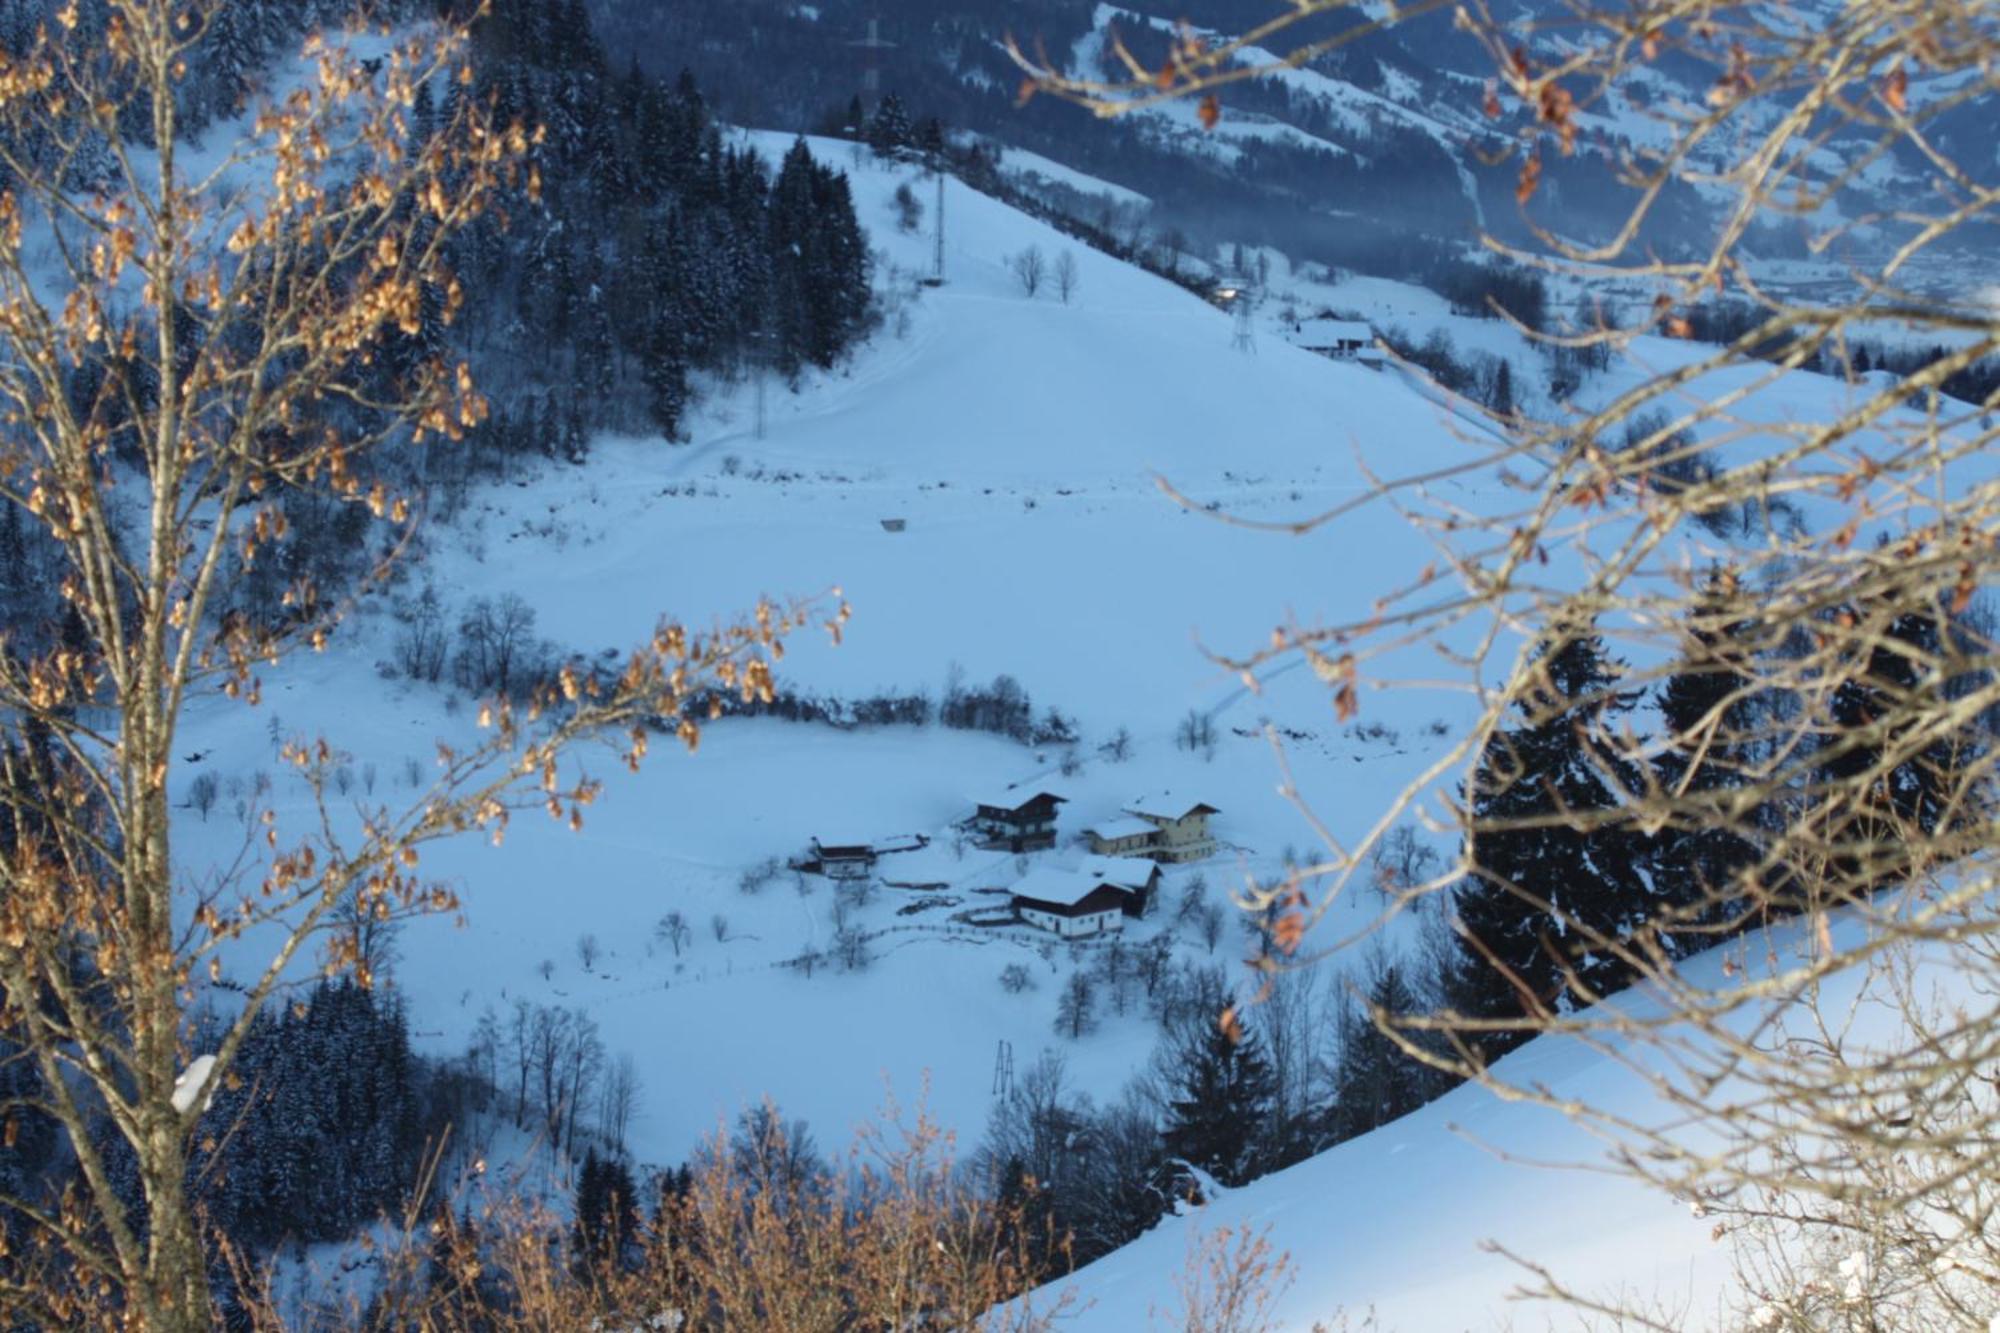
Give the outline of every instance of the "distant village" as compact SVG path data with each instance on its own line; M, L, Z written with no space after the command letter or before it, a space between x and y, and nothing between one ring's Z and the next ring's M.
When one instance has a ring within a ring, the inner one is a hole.
M1068 940L1122 932L1126 920L1147 917L1158 893L1163 867L1205 859L1218 849L1209 821L1221 812L1207 802L1167 790L1132 800L1114 815L1082 830L1083 857L1077 865L1031 864L1010 887L1008 911L975 924L1024 924ZM971 812L955 827L974 847L1016 854L1016 865L1027 865L1029 854L1056 851L1058 810L1069 799L1047 788L1025 784L970 799ZM925 849L930 841L921 834L889 838L815 837L809 857L795 867L839 882L881 880L897 887L920 889L941 887L910 876L899 879L883 864L888 858Z

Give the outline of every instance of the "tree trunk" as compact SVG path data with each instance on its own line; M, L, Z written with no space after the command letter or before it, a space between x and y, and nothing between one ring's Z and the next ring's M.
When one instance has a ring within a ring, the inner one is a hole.
M182 1140L178 1127L168 1120L151 1126L142 1151L141 1171L149 1218L147 1272L136 1287L144 1304L143 1321L150 1333L211 1333L214 1319L206 1261L185 1189L186 1169Z

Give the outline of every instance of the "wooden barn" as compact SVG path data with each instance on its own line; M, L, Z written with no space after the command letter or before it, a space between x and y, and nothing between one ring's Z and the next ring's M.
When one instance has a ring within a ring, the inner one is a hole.
M1017 853L1050 848L1055 845L1057 807L1067 799L1050 791L1028 787L1021 787L974 798L975 812L968 824L979 847Z
M814 837L812 847L820 872L833 879L864 879L872 873L877 859L877 851L872 842L850 838L825 839Z
M1123 891L1126 896L1122 909L1127 916L1137 918L1148 915L1156 898L1163 873L1159 865L1148 859L1105 857L1087 860L1080 869L1082 874Z

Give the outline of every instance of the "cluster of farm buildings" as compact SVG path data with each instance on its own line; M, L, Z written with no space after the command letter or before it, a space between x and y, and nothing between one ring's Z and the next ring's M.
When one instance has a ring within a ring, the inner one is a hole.
M1136 799L1115 817L1083 831L1088 857L1075 869L1041 865L1027 872L1009 891L1014 919L1068 939L1121 931L1126 919L1146 916L1159 889L1163 864L1179 864L1212 856L1217 845L1208 825L1217 808L1170 791ZM1057 808L1068 799L1045 789L1022 787L975 799L974 812L959 825L978 848L1023 854L1055 848L1057 840ZM858 879L873 875L880 856L920 848L926 840L917 837L887 841L814 839L813 850L819 871L835 879Z

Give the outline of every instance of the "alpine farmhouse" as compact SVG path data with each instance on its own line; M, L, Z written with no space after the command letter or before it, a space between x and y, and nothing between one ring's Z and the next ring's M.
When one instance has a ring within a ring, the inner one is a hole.
M1164 863L1176 864L1206 858L1216 850L1216 842L1209 829L1209 818L1220 812L1209 804L1179 796L1169 791L1138 799L1125 807L1123 817L1094 826L1085 833L1089 849L1096 856L1145 857Z

